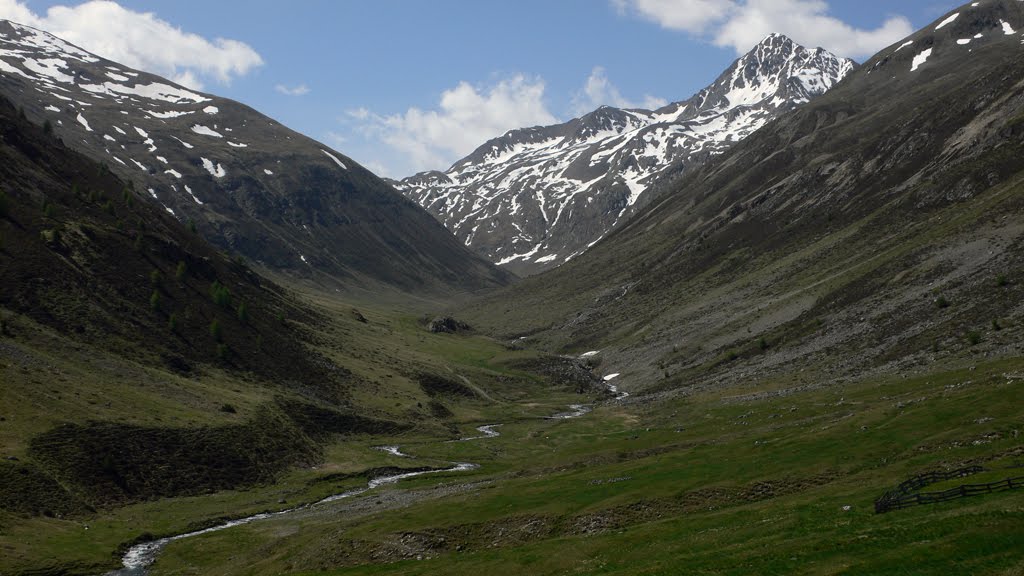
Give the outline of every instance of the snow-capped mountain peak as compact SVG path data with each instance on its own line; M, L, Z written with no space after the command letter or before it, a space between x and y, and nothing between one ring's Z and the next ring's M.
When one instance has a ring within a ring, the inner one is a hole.
M393 183L400 191L431 211L471 249L519 273L534 273L563 263L590 247L651 198L645 192L659 180L718 155L778 115L823 94L857 66L820 48L806 49L781 34L771 34L726 70L715 82L691 98L656 110L602 108L560 125L514 130L487 142L444 172L426 172Z

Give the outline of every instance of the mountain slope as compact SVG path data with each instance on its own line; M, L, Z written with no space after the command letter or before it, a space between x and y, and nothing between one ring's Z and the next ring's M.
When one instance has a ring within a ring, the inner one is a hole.
M115 173L131 181L182 222L194 221L205 238L230 252L240 254L266 268L299 277L336 280L349 288L395 287L402 291L430 295L476 290L507 283L510 277L469 252L423 211L355 162L323 145L290 130L240 103L189 90L163 79L99 58L42 31L0 20L0 92L11 98L35 122L49 121L55 133L70 146L109 166Z
M634 386L654 389L715 385L738 380L786 385L818 384L937 362L968 362L974 354L1019 354L1024 236L1024 70L1021 60L1024 2L985 0L964 7L875 56L833 91L767 126L723 156L679 181L675 187L583 256L461 312L466 320L510 336L531 336L539 345L577 352L602 349L606 370L623 374Z
M827 91L856 66L821 49L808 50L783 36L772 34L740 58L712 84L687 101L675 103L655 111L603 108L561 125L514 130L483 145L445 172L425 172L394 183L395 187L437 216L457 237L480 254L516 272L530 274L562 264L582 252L657 195L644 192L663 179L714 158L776 117Z

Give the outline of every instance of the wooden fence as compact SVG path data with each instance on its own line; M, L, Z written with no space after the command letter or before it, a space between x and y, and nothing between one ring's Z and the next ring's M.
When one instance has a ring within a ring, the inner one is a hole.
M937 503L975 495L992 493L1024 488L1024 477L1018 477L985 484L967 484L939 492L917 492L922 488L928 485L953 479L967 477L986 470L978 465L949 472L937 472L916 476L904 482L875 501L875 510L878 514L919 505Z

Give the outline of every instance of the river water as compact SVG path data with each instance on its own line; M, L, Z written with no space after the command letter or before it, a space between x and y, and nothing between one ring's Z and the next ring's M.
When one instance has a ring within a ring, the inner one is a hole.
M366 486L330 496L313 503L275 512L262 513L230 521L208 528L142 543L131 547L122 557L123 568L108 572L103 576L143 576L157 559L162 550L171 542L219 531L254 522L286 515L320 505L361 495L382 486L393 484L408 478L444 472L458 472L471 470L480 467L472 463L452 463L451 466L439 469L403 473L371 479ZM555 414L546 418L563 420L581 417L593 410L591 405L578 404L569 406L570 411ZM495 429L503 424L491 424L477 427L481 435L462 438L455 441L469 441L497 437L501 434ZM375 448L400 457L412 457L407 454L402 453L399 446L380 446ZM628 393L618 391L617 387L605 382L608 389L620 400L626 397Z

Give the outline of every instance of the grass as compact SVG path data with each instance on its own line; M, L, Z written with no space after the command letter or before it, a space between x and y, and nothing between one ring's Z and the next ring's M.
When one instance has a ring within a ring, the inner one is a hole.
M171 544L157 565L155 574L191 572L237 574L305 573L314 574L554 574L577 573L620 574L692 574L999 573L1024 567L1024 492L1008 492L875 516L872 501L906 478L922 472L977 462L1005 464L1024 448L1018 434L1024 423L1017 408L1024 399L1024 382L1003 377L1023 368L1021 359L980 364L973 370L942 370L912 378L872 379L838 389L820 389L779 397L743 400L742 395L708 394L632 409L608 405L577 421L507 420L499 438L447 445L427 439L398 441L406 452L436 459L476 461L483 467L463 475L412 480L397 489L431 494L433 486L487 479L492 483L448 498L419 500L407 507L366 516L338 511L292 519L280 518Z
M272 484L203 495L162 499L63 518L31 517L0 511L0 574L41 569L92 574L118 565L117 548L142 534L175 534L212 519L249 514L309 502L367 483L361 472L383 466L447 466L448 454L438 450L436 457L425 450L415 461L391 456L372 447L379 445L431 446L445 439L471 433L476 425L506 420L512 415L530 419L555 412L580 397L506 366L507 361L537 356L535 352L515 351L483 336L430 335L411 314L387 312L361 306L370 322L363 324L347 313L332 315L326 324L302 326L299 319L289 322L318 335L310 340L314 349L351 370L353 386L345 391L347 406L358 413L413 422L415 427L398 437L338 436L326 443L322 460L311 468L292 469ZM76 342L22 316L13 317L15 337L3 340L6 353L0 364L0 418L0 454L28 461L28 440L64 422L83 423L96 420L143 426L186 428L244 423L278 395L290 393L246 374L199 364L185 377ZM438 397L455 413L443 423L429 416L425 406L429 398L412 376L427 371L461 382L465 377L484 397ZM411 415L418 402L424 405L421 415ZM452 444L454 454L469 444ZM465 456L479 458L470 448ZM515 402L528 396L531 402Z

